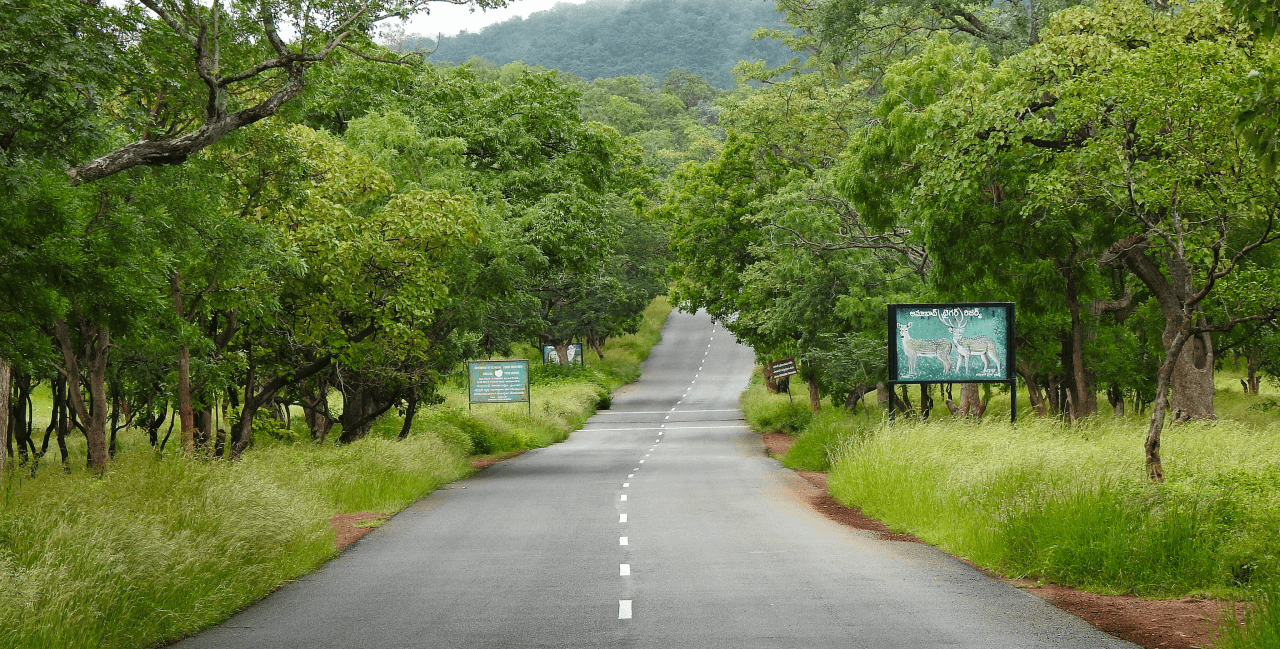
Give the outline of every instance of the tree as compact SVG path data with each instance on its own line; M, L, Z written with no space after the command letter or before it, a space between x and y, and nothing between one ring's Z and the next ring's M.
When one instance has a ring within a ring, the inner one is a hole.
M356 5L333 1L307 2L276 0L250 8L224 5L216 0L208 7L168 0L138 0L152 15L131 8L123 12L123 27L137 46L145 75L134 92L123 101L128 108L141 107L127 124L140 139L74 165L67 172L73 182L95 181L138 165L176 165L233 131L273 115L305 88L307 69L339 50L388 63L405 63L369 52L372 25L391 16L404 17L425 8L429 1L443 1L461 5L462 0L369 0ZM505 6L505 0L466 0L484 8ZM293 41L286 41L282 29L294 33Z
M1164 317L1163 360L1157 374L1157 392L1147 444L1148 466L1153 479L1162 479L1158 440L1168 406L1176 419L1213 418L1212 332L1228 331L1240 323L1274 320L1277 310L1272 272L1251 262L1275 243L1276 186L1221 117L1232 112L1252 54L1247 42L1217 4L1198 4L1168 15L1134 2L1103 2L1090 9L1074 8L1058 14L1043 33L1044 42L1002 62L998 69L955 85L946 99L930 107L920 128L932 134L910 160L922 166L913 197L933 213L934 240L950 240L978 230L973 242L991 239L983 224L1003 222L1025 240L1027 227L1057 229L1050 237L1031 236L1035 246L1060 240L1078 264L1088 260L1124 268L1157 303ZM1216 290L1231 306L1216 313L1205 310L1205 300ZM1101 310L1131 310L1128 296L1109 306L1103 296ZM1083 385L1080 356L1073 351L1077 388ZM957 259L948 270L971 268L974 260ZM1078 340L1080 313L1072 312L1073 337ZM1077 402L1092 396L1078 390Z

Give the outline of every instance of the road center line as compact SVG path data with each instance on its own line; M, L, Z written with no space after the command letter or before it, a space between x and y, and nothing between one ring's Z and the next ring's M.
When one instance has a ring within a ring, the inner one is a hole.
M603 432L626 431L663 431L665 427L644 427L642 428L620 428L598 429L584 429L584 432ZM674 426L672 430L703 429L730 428L742 428L746 425L729 425L727 426ZM699 422L689 422L693 424Z
M627 488L629 487L629 483L623 483L622 487Z
M627 546L629 545L628 541L628 537L624 536L620 536L622 537L619 537L619 545L622 546Z
M640 411L610 410L600 411L596 413L598 415L629 414L664 414L664 412L673 412L677 409L673 408L668 411ZM696 410L691 410L679 411L683 413L710 412L733 412L737 409L698 409Z
M627 496L626 494L622 494L620 498L622 502L623 501L627 501Z
M619 522L622 523L626 523L628 515L624 513L623 512L620 516Z
M619 600L619 610L618 619L632 619L632 600Z
M631 572L630 571L630 564L620 564L620 576L630 576Z

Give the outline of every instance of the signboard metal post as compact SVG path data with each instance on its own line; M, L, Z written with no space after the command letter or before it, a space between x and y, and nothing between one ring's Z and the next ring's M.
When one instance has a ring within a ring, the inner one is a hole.
M1011 389L1011 421L1016 422L1017 404L1014 345L1015 326L1014 303L969 303L888 304L888 364L890 389L899 384L956 383L1007 383ZM891 408L890 419L894 418L896 408Z

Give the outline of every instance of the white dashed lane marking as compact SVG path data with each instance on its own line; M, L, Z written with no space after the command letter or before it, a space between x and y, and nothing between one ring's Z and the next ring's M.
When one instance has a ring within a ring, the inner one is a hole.
M621 501L627 501L627 495L625 494L620 495Z
M620 570L619 572L620 576L630 576L631 573L630 568L630 564L620 564Z
M619 515L619 523L626 523L628 515L624 513L623 513Z
M632 600L619 600L619 610L618 619L632 619Z
M622 546L627 546L629 545L628 541L628 537L624 536L620 537L619 538L619 545Z

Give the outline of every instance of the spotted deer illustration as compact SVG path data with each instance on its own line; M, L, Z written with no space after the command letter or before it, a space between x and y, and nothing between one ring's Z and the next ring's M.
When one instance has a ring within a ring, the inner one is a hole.
M968 320L966 316L958 314L949 319L944 314L938 317L952 335L952 342L957 353L956 364L957 369L967 374L970 369L970 356L979 355L984 363L984 369L978 374L983 375L991 374L991 366L994 362L996 375L1002 375L999 356L999 350L995 342L986 336L962 337Z
M916 372L917 361L919 357L930 357L939 359L943 366L944 373L950 373L952 365L950 356L953 348L953 343L945 339L915 339L911 337L909 330L913 323L897 324L902 343L902 348L908 360L908 376L914 376Z

